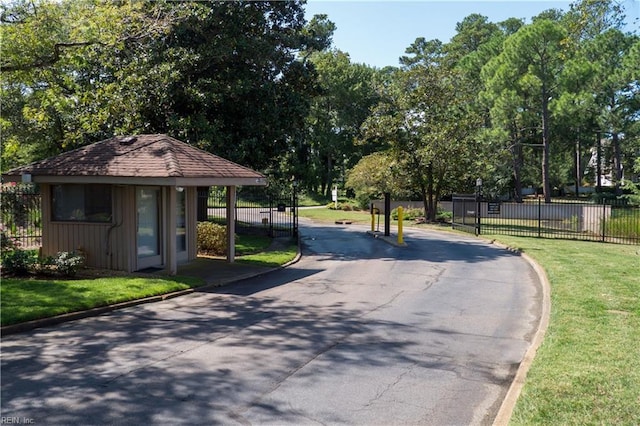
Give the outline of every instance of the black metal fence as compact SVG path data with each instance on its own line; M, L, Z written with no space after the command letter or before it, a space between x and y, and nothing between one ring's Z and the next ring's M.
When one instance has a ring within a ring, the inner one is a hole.
M2 184L0 188L0 220L2 244L2 248L6 248L9 245L13 245L23 249L32 249L40 247L42 235L41 198L38 186L34 184L20 183L18 184Z
M479 202L469 197L455 197L453 201L453 226L478 234L504 234L520 236L532 236L544 238L553 238L608 242L626 244L640 244L640 206L631 206L619 200L603 204L596 204L580 202L555 202L547 204L541 200L519 203L492 201Z
M239 187L236 194L235 209L235 224L236 232L242 234L259 234L274 237L297 236L298 228L298 209L295 190L288 194L270 192L263 187ZM226 191L224 187L211 187L208 192L199 190L199 198L206 196L207 214L207 220L218 222L225 222L227 209L226 196Z
M461 195L453 197L452 210L452 226L455 228L478 235L480 232L480 225L479 220L480 216L478 213L480 205L477 199L471 195Z

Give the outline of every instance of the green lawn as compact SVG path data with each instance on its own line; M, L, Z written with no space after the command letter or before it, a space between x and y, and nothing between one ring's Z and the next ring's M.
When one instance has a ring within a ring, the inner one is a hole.
M236 253L240 256L236 259L238 263L245 263L270 267L276 267L287 263L291 261L296 257L298 248L297 242L294 238L285 241L279 239L274 242L271 238L264 236L251 236L239 235L236 242Z
M236 251L236 255L242 256L245 255L258 253L266 250L270 245L272 241L270 237L259 235L238 235L236 238L236 243L235 247Z
M76 279L53 278L49 279L21 278L3 278L0 287L0 322L2 326L83 310L115 303L128 301L200 286L205 283L200 279L191 277L177 277L161 276L151 277L129 276L117 276ZM272 241L269 237L239 235L237 241L237 261L267 266L278 266L291 260L297 255L297 243L291 241L273 250L269 248Z
M351 211L333 210L326 208L315 208L311 209L299 209L299 216L323 222L334 222L337 220L348 220L358 224L371 224L371 214L367 211ZM383 227L384 220L384 216L380 214L380 226ZM377 215L376 217L376 224L377 222Z
M512 417L511 424L638 424L640 420L640 247L589 242L513 237L501 235L494 238L512 247L519 248L538 262L547 272L551 287L551 312L550 323L542 345L537 353Z
M297 254L297 244L293 242L281 249L245 255L237 258L237 263L247 263L261 266L274 267L286 264L294 259Z
M0 321L3 326L56 315L157 295L199 286L203 284L200 279L189 277L143 277L119 276L117 277L101 277L86 279L29 279L3 278L0 288Z

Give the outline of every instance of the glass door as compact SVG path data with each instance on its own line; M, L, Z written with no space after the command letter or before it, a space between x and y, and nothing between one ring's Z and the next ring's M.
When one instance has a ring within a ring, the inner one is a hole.
M161 246L161 189L158 187L136 187L136 194L137 218L137 270L162 265Z
M187 249L186 226L186 192L184 188L179 188L177 191L176 202L177 206L176 217L176 241L177 261L183 261L187 260Z

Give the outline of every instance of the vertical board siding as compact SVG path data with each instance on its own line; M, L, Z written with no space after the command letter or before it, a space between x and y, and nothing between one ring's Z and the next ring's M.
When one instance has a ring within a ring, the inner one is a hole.
M110 254L112 266L111 268L130 272L135 269L135 263L131 261L131 256L133 252L135 262L135 244L136 246L135 232L135 195L133 186L119 186L115 188L114 195L115 204L114 209L114 227L111 232L110 239Z
M48 234L46 249L43 244L43 255L52 255L61 251L82 251L86 257L86 265L91 267L102 268L107 268L109 267L105 253L105 244L107 232L110 224L77 223L51 222L49 226L50 230Z
M47 257L62 251L75 251L82 250L86 257L86 265L90 267L119 270L130 272L137 270L137 258L135 186L131 185L122 186L118 185L113 185L113 217L111 223L67 222L55 222L51 220L51 185L42 183L42 254ZM186 222L188 259L193 261L197 256L197 187L186 187Z
M108 223L68 222L55 222L51 220L51 196L50 185L43 184L42 191L43 227L42 252L43 256L50 256L62 251L82 251L86 257L86 266L98 268L132 271L135 264L135 233L131 233L135 228L135 202L133 188L114 186L113 193L113 221ZM133 250L134 262L131 262L131 254Z

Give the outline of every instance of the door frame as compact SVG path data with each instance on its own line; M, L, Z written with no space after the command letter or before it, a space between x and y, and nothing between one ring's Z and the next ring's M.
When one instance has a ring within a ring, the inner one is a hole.
M136 270L140 270L152 267L163 267L165 260L164 249L165 229L163 217L165 217L164 204L164 192L162 187L158 186L135 186L135 210L136 214L135 221L135 248ZM157 193L157 220L156 227L158 242L158 254L156 255L141 257L138 252L139 248L139 213L138 196L140 190L155 190Z
M184 251L178 251L178 243L176 240L176 255L178 264L179 263L188 261L189 243L189 214L190 210L188 201L189 199L187 188L183 187L182 186L182 190L178 190L176 197L176 209L180 207L179 198L183 196L184 206ZM177 232L179 224L177 222L179 216L176 210L176 239L178 237Z

